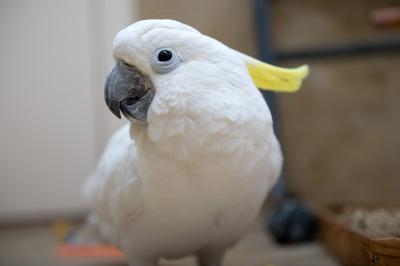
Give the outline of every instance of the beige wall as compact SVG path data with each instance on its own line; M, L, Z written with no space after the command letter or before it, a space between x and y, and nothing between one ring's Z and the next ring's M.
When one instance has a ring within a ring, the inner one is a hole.
M311 74L300 93L292 95L279 95L284 148L286 156L286 167L290 188L297 193L312 200L331 203L400 204L400 163L400 106L397 101L400 97L400 55L396 53L384 55L361 56L318 60L309 60ZM299 1L282 0L273 2L273 36L277 47L282 50L318 47L353 42L381 39L398 35L399 29L378 30L370 22L370 13L375 8L394 5L396 1L385 1L361 0L347 1L345 5L340 1L309 0ZM285 62L291 65L299 64L304 62Z
M118 123L106 109L103 98L103 83L108 70L112 63L111 42L114 35L120 28L132 22L134 17L132 2L127 0L112 1L70 1L58 0L22 1L9 0L0 2L0 34L2 38L0 44L0 73L1 77L0 92L1 103L0 108L1 133L0 144L0 219L20 217L37 216L82 210L83 204L80 194L80 186L83 178L92 171L105 140Z
M162 18L175 19L192 26L204 33L215 38L231 47L243 52L254 55L256 51L254 39L254 32L251 1L245 0L204 0L200 1L192 0L171 0L167 1L157 0L138 0L138 18L143 19Z

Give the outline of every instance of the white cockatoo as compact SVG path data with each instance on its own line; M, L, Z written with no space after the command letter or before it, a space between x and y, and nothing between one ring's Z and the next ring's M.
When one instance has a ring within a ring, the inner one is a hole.
M132 266L155 266L159 258L175 258L195 253L201 266L220 266L225 249L235 244L255 220L266 197L281 171L282 157L280 146L273 131L271 114L267 105L257 87L279 91L297 91L308 71L307 65L292 70L272 66L240 53L186 25L172 20L144 20L133 24L119 32L113 42L114 55L116 62L107 79L105 90L106 103L112 112L120 118L120 111L131 122L113 135L94 173L85 182L84 191L93 209L93 214L103 234L121 248Z

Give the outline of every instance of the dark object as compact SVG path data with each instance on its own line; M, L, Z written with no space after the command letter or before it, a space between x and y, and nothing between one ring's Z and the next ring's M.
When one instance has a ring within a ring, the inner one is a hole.
M261 60L270 63L274 63L275 55L272 43L269 25L270 9L270 5L269 1L265 0L254 0L253 6L254 4L255 24L258 48ZM262 90L261 92L268 105L274 122L273 125L274 132L278 139L280 139L280 125L278 113L278 107L277 98L275 93ZM283 199L286 195L285 180L282 173L278 180L271 193L270 197L274 199Z
M112 69L106 80L104 97L107 105L113 114L119 118L121 118L121 111L127 119L132 121L135 120L145 121L147 116L147 111L155 95L155 90L150 78L135 67L126 63L119 61Z
M301 202L294 200L286 200L278 206L272 213L268 220L268 228L270 232L278 243L284 244L291 243L297 243L309 241L314 238L317 227L317 221L309 209L306 208Z
M389 39L386 39L368 42L352 43L340 45L310 49L296 51L284 52L276 52L276 59L280 61L288 60L292 60L307 59L307 60L314 59L326 59L330 58L335 59L340 56L364 55L377 53L400 52L400 38L393 38Z
M272 43L269 25L270 10L269 1L263 0L254 0L254 8L255 18L256 32L258 48L261 60L273 64L275 61L275 55L274 50L271 44ZM269 107L274 121L273 126L275 134L279 139L279 125L278 110L277 101L275 93L262 90L261 92L267 103Z
M365 232L352 227L350 225L342 223L339 218L343 208L338 207L332 208L320 207L315 209L320 222L319 236L331 253L339 258L344 265L359 266L369 265L396 266L400 265L400 237L374 237L369 235Z

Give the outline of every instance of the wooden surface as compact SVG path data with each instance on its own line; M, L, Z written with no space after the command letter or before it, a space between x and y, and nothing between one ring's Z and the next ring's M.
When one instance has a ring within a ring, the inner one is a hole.
M335 212L329 209L320 209L319 216L321 221L320 232L320 236L323 241L331 252L337 256L342 261L344 265L353 266L375 265L380 266L395 266L400 265L400 238L396 237L375 237L369 236L363 231L353 228L346 224L339 222Z
M297 246L280 247L273 244L262 228L261 221L255 225L238 245L233 249L229 251L224 262L224 266L294 266L338 266L337 262L329 256L319 243L314 243ZM39 266L55 265L60 266L119 266L126 265L126 261L119 259L92 259L64 258L56 257L54 250L55 244L50 232L50 228L44 227L35 227L37 228L26 229L20 228L16 229L0 230L0 265L9 266L18 266L22 265ZM177 261L162 262L161 266L196 266L195 262L193 258L188 258Z

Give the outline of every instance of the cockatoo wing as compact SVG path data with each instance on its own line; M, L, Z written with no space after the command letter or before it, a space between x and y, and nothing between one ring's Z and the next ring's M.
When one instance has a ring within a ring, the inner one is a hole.
M118 228L124 227L128 223L132 223L134 219L140 215L143 205L142 183L137 171L137 150L135 142L129 138L129 125L126 125L117 131L110 139L94 173L85 182L82 189L83 194L87 199L89 203L101 222L116 226Z

